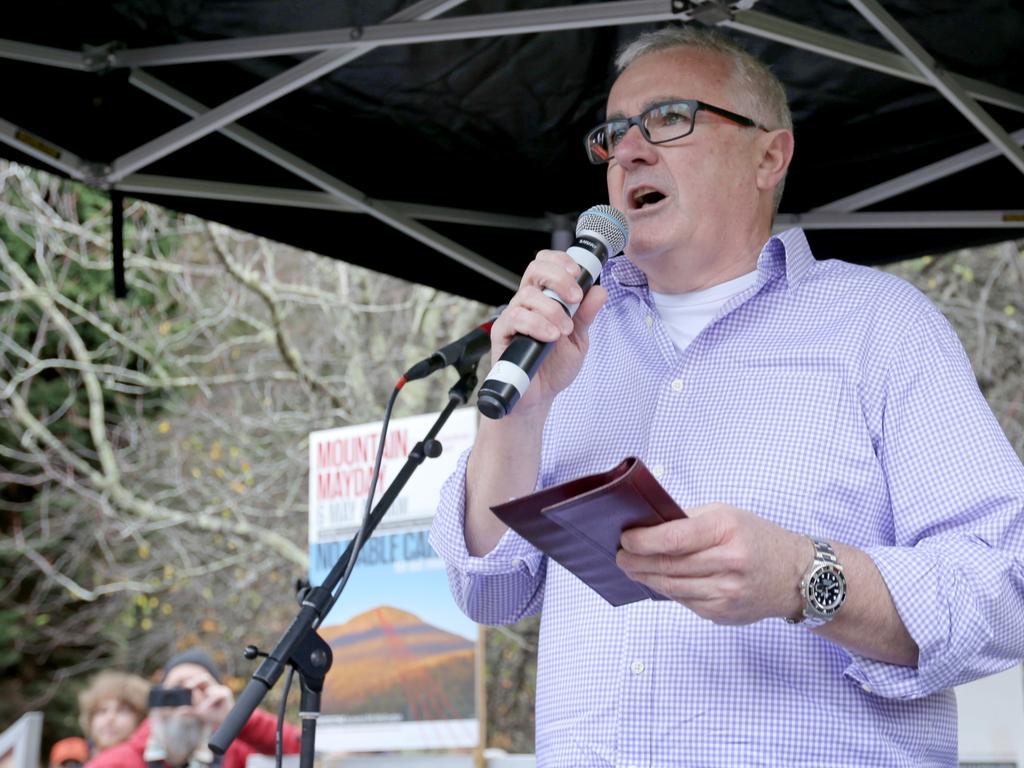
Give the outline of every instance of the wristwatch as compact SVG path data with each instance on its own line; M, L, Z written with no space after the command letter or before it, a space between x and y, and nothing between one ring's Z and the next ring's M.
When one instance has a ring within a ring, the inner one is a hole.
M815 552L814 557L800 582L800 591L804 601L802 618L786 618L787 622L813 628L821 626L833 619L841 607L846 597L847 587L845 575L832 547L828 542L817 540L809 537L813 544Z

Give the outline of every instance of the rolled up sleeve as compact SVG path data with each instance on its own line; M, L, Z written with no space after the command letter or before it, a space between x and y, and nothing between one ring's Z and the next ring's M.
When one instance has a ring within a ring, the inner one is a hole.
M879 456L888 480L894 523L894 545L864 547L880 571L904 625L920 649L917 668L894 665L854 656L845 673L878 695L896 699L920 698L1009 668L1024 658L1024 469L979 390L969 362L952 328L936 310L929 310L912 326L890 370L885 401L884 426Z
M898 699L920 698L1003 670L1017 664L1024 654L1024 571L1020 559L976 540L953 538L911 548L875 547L867 550L886 582L905 626L920 648L917 668L889 664L855 656L845 673L880 696Z
M430 543L445 563L452 593L456 602L469 617L479 623L492 625L513 623L539 611L543 600L546 560L543 554L512 530L506 532L492 551L481 557L472 556L466 547L464 531L465 521L465 484L469 450L460 457L457 468L442 488L440 503L431 528Z

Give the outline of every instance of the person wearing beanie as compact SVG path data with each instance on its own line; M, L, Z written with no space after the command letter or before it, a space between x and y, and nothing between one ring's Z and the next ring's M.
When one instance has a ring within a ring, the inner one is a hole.
M210 735L224 720L234 704L234 697L230 689L222 683L220 671L210 656L199 648L193 648L172 657L163 668L160 687L164 689L187 689L191 695L191 703L183 706L161 706L154 700L149 715L127 741L98 755L88 763L87 768L202 768L207 765L216 768L244 768L248 756L253 753L274 754L275 748L276 718L267 712L257 708L223 757L214 756L207 745ZM285 755L299 752L300 740L298 729L289 723L284 723L282 746Z

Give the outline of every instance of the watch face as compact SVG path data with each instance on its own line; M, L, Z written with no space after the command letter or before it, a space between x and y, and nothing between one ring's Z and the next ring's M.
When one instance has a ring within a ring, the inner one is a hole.
M816 609L825 615L830 615L839 609L845 597L846 587L844 574L839 570L830 566L826 566L815 572L810 580L807 590L809 599Z

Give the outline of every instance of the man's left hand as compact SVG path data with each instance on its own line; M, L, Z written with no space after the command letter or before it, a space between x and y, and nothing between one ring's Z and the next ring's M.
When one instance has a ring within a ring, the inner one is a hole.
M798 587L804 571L813 558L813 549L807 538L782 528L751 512L719 503L687 509L688 518L645 528L632 528L623 533L616 562L629 577L686 606L702 617L721 624L749 624L768 617L799 616L802 606Z

